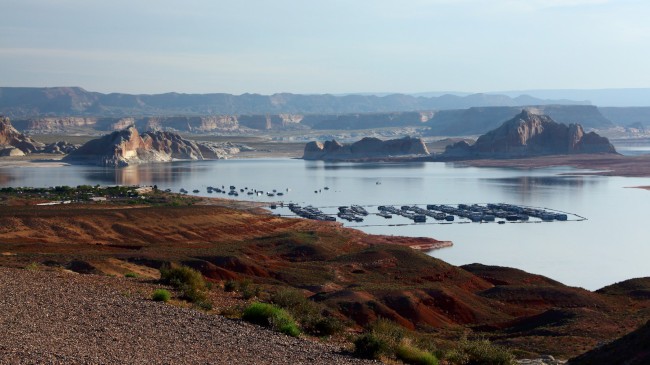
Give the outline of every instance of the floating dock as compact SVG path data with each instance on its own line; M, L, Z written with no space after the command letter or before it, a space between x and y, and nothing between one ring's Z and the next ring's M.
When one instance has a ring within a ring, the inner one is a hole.
M327 207L321 207L317 208L312 206L302 207L295 204L288 204L288 208L294 214L279 214L283 216L296 216L311 219L327 221L345 220L352 223L362 223L372 214L392 223L358 225L354 226L400 226L410 224L406 223L393 222L393 216L405 218L411 224L442 224L465 223L531 223L577 221L587 220L579 215L547 208L534 207L503 203L482 203L480 204L418 204L396 205L368 205L364 206L358 205ZM337 209L336 213L326 213L326 210Z

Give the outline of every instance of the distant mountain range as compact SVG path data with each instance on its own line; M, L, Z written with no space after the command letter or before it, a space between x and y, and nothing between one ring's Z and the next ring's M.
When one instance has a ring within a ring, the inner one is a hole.
M117 93L105 94L87 91L78 87L33 88L25 87L1 87L0 92L0 114L16 119L49 116L81 116L114 117L149 116L237 114L277 114L281 113L326 114L365 113L460 109L472 107L499 106L554 105L573 105L585 103L562 99L540 99L525 95L513 97L504 95L488 94L455 95L449 94L428 97L402 94L393 94L381 96L360 94L337 96L329 94L310 95L285 93L269 95L251 94L234 95L221 93L207 94L190 94L170 93L150 95L137 95Z
M608 89L535 89L485 92L485 94L492 95L508 96L513 98L522 96L534 99L551 100L570 100L576 103L586 105L595 105L599 107L650 107L650 88L610 88ZM461 96L467 96L475 93L455 91L447 92L431 92L409 93L409 95L425 97L437 97L446 94ZM389 95L386 93L367 93L364 95ZM529 105L535 105L534 102Z
M650 124L650 107L598 107L582 102L559 98L544 99L525 95L514 96L485 94L437 95L422 96L399 94L304 95L287 93L270 95L248 94L239 95L225 94L186 94L172 93L152 95L108 94L87 91L76 87L30 88L0 87L0 114L11 118L16 129L29 133L90 133L115 131L134 125L141 131L153 129L195 133L244 133L248 130L308 129L319 130L357 130L390 127L428 127L427 136L456 136L479 135L492 129L526 109L546 114L563 124L579 123L588 129L607 129L615 126L647 128ZM544 91L546 96L571 96ZM632 89L640 96L648 89Z
M487 94L505 95L508 96L529 95L534 98L551 99L558 99L581 100L586 101L586 104L591 104L600 107L646 107L650 106L650 88L617 88L615 89L557 89L535 90L520 90L496 92L491 92Z

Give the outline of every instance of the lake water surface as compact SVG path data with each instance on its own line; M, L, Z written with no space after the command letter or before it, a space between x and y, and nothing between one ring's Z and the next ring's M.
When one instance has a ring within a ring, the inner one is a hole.
M548 208L577 214L588 219L581 221L542 223L516 223L426 224L391 226L387 223L408 223L403 217L389 220L370 215L362 224L348 224L369 233L431 237L455 242L453 247L432 251L431 255L456 265L478 262L513 267L548 276L563 283L593 290L615 282L635 277L650 276L650 228L649 223L650 191L627 187L650 185L650 178L629 178L580 175L580 170L565 168L526 169L478 168L442 163L332 163L286 159L255 159L183 162L134 166L118 169L82 166L0 168L0 186L27 186L40 187L88 184L158 185L162 189L201 191L196 195L217 196L206 192L206 188L223 186L281 192L285 195L272 197L241 194L236 198L245 200L294 202L303 205L313 205L331 213L335 212L337 206L355 204L371 206L367 210L376 212L376 205L507 203ZM285 209L275 213L289 213Z

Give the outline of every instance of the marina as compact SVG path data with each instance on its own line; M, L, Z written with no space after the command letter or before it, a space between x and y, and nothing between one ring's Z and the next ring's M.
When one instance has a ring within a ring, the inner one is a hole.
M280 203L269 205L272 210L280 210L278 216L291 217L297 217L325 221L337 221L336 217L351 223L363 223L368 215L374 215L391 221L384 226L395 226L409 224L436 224L495 223L499 224L512 223L532 223L578 221L586 220L587 218L576 214L545 208L533 207L502 203L462 204L424 204L402 205L398 207L393 205L361 205L315 207L310 205L305 207L292 203L285 205ZM368 210L376 211L371 214ZM383 225L374 223L374 226Z
M577 221L587 220L586 218L575 214L563 212L547 208L541 208L504 203L458 204L416 204L395 206L391 205L360 205L317 207L311 205L303 206L293 203L280 202L270 202L268 206L271 210L281 209L279 216L296 217L322 221L337 221L337 217L342 220L352 223L363 223L366 217L370 214L366 208L377 208L372 214L385 219L391 219L395 216L404 218L418 224L485 223L527 223ZM290 188L266 190L246 187L238 188L234 185L227 187L223 184L220 188L209 186L205 189L208 194L224 194L231 197L238 197L240 193L251 196L272 198L276 197L280 198L284 197L284 191L289 194ZM313 191L317 194L330 190L328 186ZM399 223L391 223L384 224L388 226L404 225L403 221ZM189 193L186 189L182 188L178 191L183 194ZM199 193L199 189L194 189L192 193ZM289 212L281 211L288 208ZM338 209L332 212L332 208Z

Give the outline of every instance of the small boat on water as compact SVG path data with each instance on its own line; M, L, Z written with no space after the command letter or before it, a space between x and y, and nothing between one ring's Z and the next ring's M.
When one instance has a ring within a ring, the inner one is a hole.
M515 221L519 220L519 215L515 214L509 214L504 218L508 221Z
M367 210L362 207L358 205L351 205L350 209L355 213L361 215L366 216L369 214Z
M426 222L426 215L421 214L417 214L413 216L413 221L417 223L421 223Z

